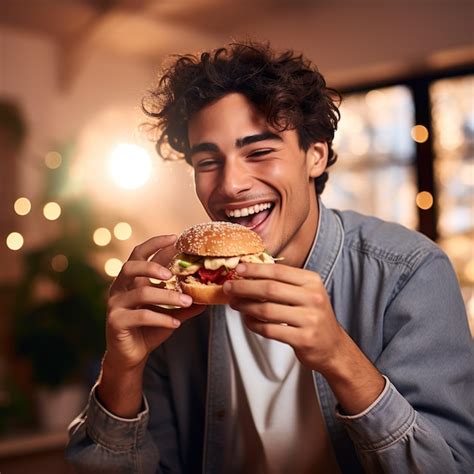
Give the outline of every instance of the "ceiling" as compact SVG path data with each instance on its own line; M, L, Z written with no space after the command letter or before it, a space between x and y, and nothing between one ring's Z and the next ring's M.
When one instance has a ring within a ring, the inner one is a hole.
M91 51L106 51L111 54L131 57L155 64L168 54L174 52L187 52L216 47L233 39L249 37L269 40L278 47L290 47L304 51L338 82L343 83L349 75L354 82L360 74L367 76L372 72L376 76L401 66L408 68L418 67L435 56L451 51L450 62L455 55L457 63L473 59L471 26L474 19L471 1L463 0L348 0L335 2L328 0L0 0L0 25L45 35L56 41L62 53L65 78L71 78Z

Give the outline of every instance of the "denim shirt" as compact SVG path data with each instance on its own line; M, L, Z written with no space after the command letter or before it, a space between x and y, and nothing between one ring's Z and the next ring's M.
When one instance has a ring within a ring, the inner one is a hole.
M387 380L381 395L363 412L354 416L344 416L338 409L336 400L328 384L318 372L312 372L323 415L341 471L345 473L474 473L474 353L463 302L454 272L445 254L430 240L401 226L351 212L342 212L326 209L320 201L318 233L304 268L321 274L331 300L337 320ZM66 454L79 472L104 473L224 473L230 411L229 349L226 334L224 306L208 307L204 314L186 322L161 346L150 355L144 375L144 409L135 419L122 419L110 413L98 402L93 388L87 407L70 426L70 439Z

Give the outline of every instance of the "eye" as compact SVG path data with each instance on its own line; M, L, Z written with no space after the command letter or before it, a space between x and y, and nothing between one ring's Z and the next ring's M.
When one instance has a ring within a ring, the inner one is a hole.
M216 158L204 158L195 164L195 169L206 171L207 170L211 170L215 168L220 165L220 160Z
M256 158L257 157L261 157L269 154L274 151L272 148L267 148L265 149L259 149L251 152L251 153L247 156Z

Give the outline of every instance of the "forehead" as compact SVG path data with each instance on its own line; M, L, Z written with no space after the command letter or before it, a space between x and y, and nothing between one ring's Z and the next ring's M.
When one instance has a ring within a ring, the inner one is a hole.
M262 132L270 129L263 115L243 94L233 93L227 95L215 102L203 108L190 119L188 126L188 135L190 146L203 142L220 143L233 142L240 137Z

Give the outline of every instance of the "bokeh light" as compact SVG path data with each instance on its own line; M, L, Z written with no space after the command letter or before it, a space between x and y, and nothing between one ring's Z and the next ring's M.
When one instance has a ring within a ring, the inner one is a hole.
M423 143L427 141L429 136L429 133L426 127L422 125L415 125L411 130L411 136L414 141L418 143Z
M15 213L21 216L27 215L31 210L31 202L25 197L20 197L15 201L14 206Z
M49 202L44 206L43 211L43 213L45 218L52 221L57 219L60 217L61 213L61 208L59 204L55 202Z
M69 263L67 257L63 255L59 254L59 255L54 256L51 261L51 266L55 272L64 272L68 267Z
M433 197L430 193L426 191L422 191L417 194L416 199L416 203L419 208L423 210L426 210L431 208L433 204Z
M124 222L120 222L114 226L113 232L115 236L118 240L126 240L130 238L132 234L132 228L129 223Z
M24 239L22 235L20 233L16 232L12 232L7 236L6 241L6 243L7 247L11 250L18 250L22 247L24 243Z
M45 156L45 165L50 169L56 169L60 167L62 162L62 158L60 154L59 153L55 151L50 151L52 152L48 152Z
M114 149L110 156L108 169L113 181L120 187L126 189L135 189L144 185L150 179L152 168L152 161L147 151L143 148L137 145L131 144L121 144Z
M106 274L112 277L116 277L119 273L121 269L123 264L122 263L119 259L115 258L110 258L105 262L104 269Z
M96 245L101 246L105 246L109 244L111 240L112 236L111 237L111 232L106 228L101 227L101 228L96 229L93 234L93 240Z

